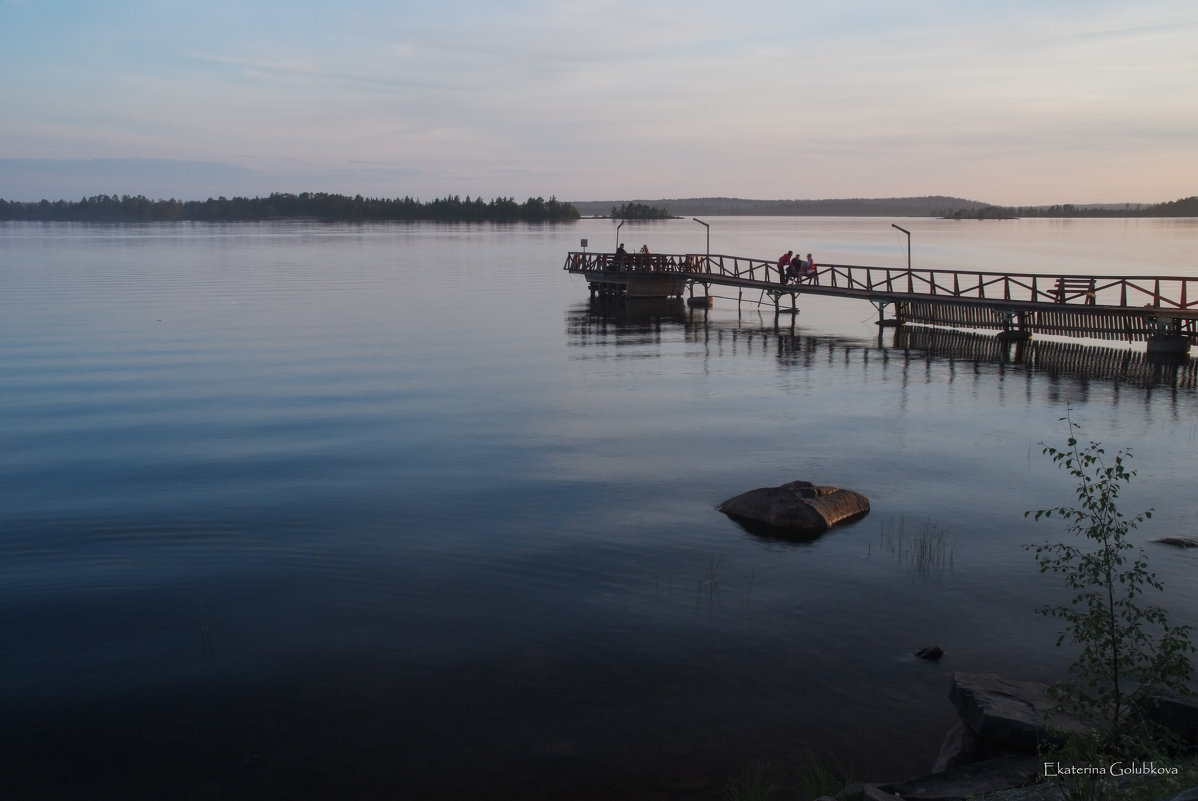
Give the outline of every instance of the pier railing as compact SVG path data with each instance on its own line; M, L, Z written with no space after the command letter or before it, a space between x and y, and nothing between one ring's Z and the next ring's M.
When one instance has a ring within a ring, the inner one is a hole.
M1070 304L1123 307L1150 306L1173 310L1188 310L1198 308L1198 295L1190 287L1198 284L1198 278L1155 276L1110 276L1063 274L1004 273L979 271L866 267L834 264L820 266L819 284L861 292L931 296L939 298L963 298L1039 304Z
M567 255L565 269L571 272L582 273L654 272L663 273L706 273L705 259L704 255L630 253L626 254L605 253L572 252Z

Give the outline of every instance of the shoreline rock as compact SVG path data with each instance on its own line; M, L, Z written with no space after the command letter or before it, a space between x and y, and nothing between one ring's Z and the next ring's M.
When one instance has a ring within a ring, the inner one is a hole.
M1034 782L1040 768L1038 757L1030 754L1015 754L996 757L985 761L966 764L950 769L886 785L874 785L877 789L886 794L891 801L896 797L921 801L955 801L983 796L990 793L1026 786Z
M897 782L868 784L861 787L862 801L964 801L968 799L992 801L1062 801L1061 788L1053 782L1039 782L1041 767L1038 746L1057 740L1062 732L1085 733L1089 727L1075 718L1053 713L1047 684L1009 679L999 675L958 672L953 673L949 696L960 717L958 723L947 733L931 773ZM1163 692L1150 699L1149 715L1171 729L1191 745L1198 741L1198 699ZM1177 795L1187 801L1198 801L1198 787Z
M954 672L949 696L962 721L966 723L979 740L998 748L1034 754L1039 745L1056 739L1054 732L1085 733L1089 728L1076 719L1051 713L1052 703L1047 695L1048 685L1036 682L1011 680L998 675Z

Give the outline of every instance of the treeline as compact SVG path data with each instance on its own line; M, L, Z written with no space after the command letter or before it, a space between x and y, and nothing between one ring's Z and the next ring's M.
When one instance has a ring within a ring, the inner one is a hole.
M627 202L618 207L612 207L610 216L614 219L631 220L658 220L669 219L672 215L666 209L654 207L646 204L631 202Z
M806 200L760 200L720 197L640 200L623 205L659 209L666 217L713 216L897 216L910 217L951 215L961 209L977 209L991 205L981 202L945 196L927 196L923 197L867 199L859 198ZM605 216L610 212L612 216L620 216L614 200L602 201L573 201L583 215Z
M274 193L266 197L210 198L204 201L151 200L143 196L96 195L76 202L66 201L15 202L0 199L0 220L96 222L213 221L257 221L297 218L309 218L327 221L434 221L457 222L564 222L578 219L580 214L572 204L536 197L519 204L512 198L498 198L487 201L477 198L449 196L424 203L410 197L390 199L320 193Z
M1062 204L1047 206L1016 206L1012 207L990 206L957 210L949 216L956 219L1010 219L1022 217L1058 218L1089 217L1112 218L1149 217L1198 217L1198 195L1173 201L1154 204L1109 204L1087 205Z

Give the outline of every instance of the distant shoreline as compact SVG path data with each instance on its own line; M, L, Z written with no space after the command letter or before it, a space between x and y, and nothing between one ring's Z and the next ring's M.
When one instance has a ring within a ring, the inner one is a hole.
M954 219L1010 219L1024 217L1198 217L1198 196L1163 203L1085 204L1060 204L1048 206L1003 206L948 196L867 199L863 198L808 200L760 200L729 198L639 199L631 202L662 209L674 217L709 216L793 216L924 217ZM620 201L573 201L574 205L583 216L608 216L611 210L620 205Z
M542 223L572 222L582 218L610 218L622 203L610 201L561 201L536 197L519 204L513 198L497 198L490 201L452 196L424 202L411 198L376 198L307 192L299 194L274 193L265 197L209 198L203 201L151 200L141 195L99 195L75 201L0 201L0 221L123 222L195 221L250 222L285 219L310 219L324 221L360 221L513 222ZM1198 217L1198 196L1155 204L1142 203L1034 206L1000 206L945 196L903 198L798 200L759 200L732 198L694 198L624 201L623 206L644 207L663 212L661 219L700 216L764 216L919 217L964 220L1005 220L1028 217L1051 218L1149 218Z

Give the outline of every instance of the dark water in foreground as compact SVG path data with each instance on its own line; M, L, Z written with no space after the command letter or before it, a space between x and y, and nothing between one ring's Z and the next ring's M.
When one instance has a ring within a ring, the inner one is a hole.
M1041 342L1015 362L982 337L876 334L872 307L826 299L807 299L795 326L722 299L708 315L665 303L613 308L590 305L584 285L559 270L567 250L615 236L605 221L561 228L327 225L137 226L0 225L0 701L4 783L17 798L229 798L582 797L586 791L709 787L755 758L814 750L842 760L861 778L891 778L925 771L954 715L946 695L953 670L1002 672L1033 680L1058 677L1069 657L1053 648L1056 627L1031 611L1061 594L1021 546L1056 534L1023 519L1022 511L1070 501L1071 484L1040 456L1038 442L1063 440L1066 403L1091 439L1133 448L1139 476L1125 496L1128 510L1158 509L1143 538L1196 533L1191 465L1198 432L1194 366L1150 367L1124 345L1089 351ZM1025 221L981 226L910 220L917 258L968 268L1018 263L1022 271L1186 274L1198 255L1196 221ZM726 496L799 477L856 489L874 508L864 520L803 544L755 537L713 510ZM793 247L839 263L899 263L906 255L882 220L713 220L713 251L766 256ZM1195 554L1148 546L1177 620L1195 622ZM663 251L703 250L702 233L679 223L623 229L624 240ZM921 568L905 555L927 531L944 534L943 563ZM917 661L910 650L937 642L947 653L939 664Z

